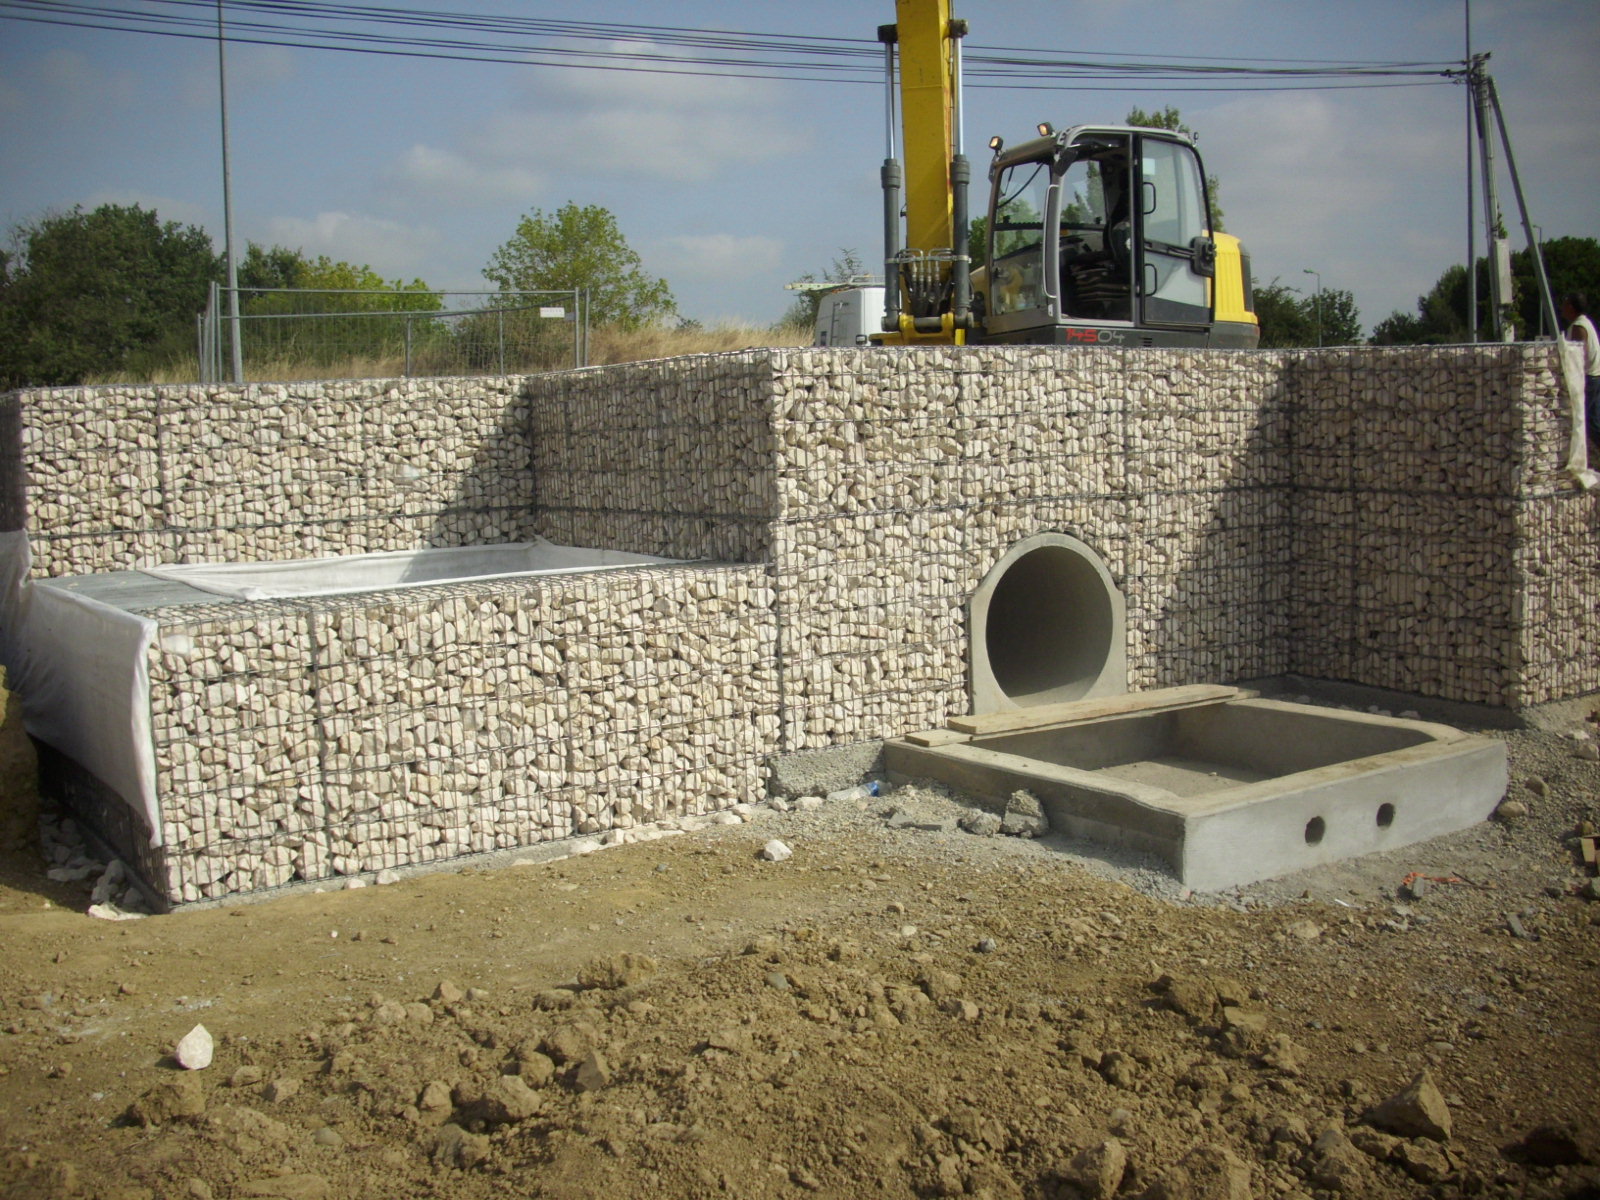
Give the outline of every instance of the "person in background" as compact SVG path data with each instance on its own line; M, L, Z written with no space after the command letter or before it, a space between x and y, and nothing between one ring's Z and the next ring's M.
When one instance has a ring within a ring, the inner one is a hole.
M1585 388L1585 411L1588 437L1592 446L1600 446L1600 339L1589 316L1586 295L1575 292L1562 297L1561 317L1566 326L1566 338L1582 345Z

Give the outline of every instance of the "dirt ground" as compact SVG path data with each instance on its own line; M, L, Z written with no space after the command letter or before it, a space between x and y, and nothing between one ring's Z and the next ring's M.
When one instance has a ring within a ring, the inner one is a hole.
M962 800L919 788L782 814L538 865L432 874L394 883L116 923L86 917L89 883L51 883L36 850L0 858L0 1196L183 1200L237 1197L992 1197L1600 1197L1600 911L1571 835L1600 816L1600 764L1577 757L1569 737L1510 734L1514 806L1492 823L1435 842L1217 896L1189 896L1147 862L1107 863L1055 838L979 837L952 827ZM200 1023L215 1037L215 1061L200 1071L177 1067L173 1046ZM789 861L766 862L758 852L773 837L794 848Z

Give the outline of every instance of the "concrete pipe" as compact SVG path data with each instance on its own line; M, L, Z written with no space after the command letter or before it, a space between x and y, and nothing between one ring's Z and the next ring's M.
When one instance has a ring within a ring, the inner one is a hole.
M973 714L978 714L1125 693L1127 685L1126 605L1101 558L1083 542L1066 534L1046 533L1019 542L996 564L976 590L969 604L969 673Z

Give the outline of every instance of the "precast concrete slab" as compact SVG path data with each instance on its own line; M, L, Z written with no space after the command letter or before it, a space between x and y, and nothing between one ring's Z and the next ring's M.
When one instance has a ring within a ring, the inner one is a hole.
M1438 836L1485 820L1505 793L1507 766L1504 743L1439 724L1263 699L1234 688L1196 686L1082 701L952 720L949 728L885 743L885 766L897 776L935 780L980 796L1001 799L1022 788L1038 796L1056 830L1077 838L1154 853L1170 864L1183 883L1197 890L1216 890Z

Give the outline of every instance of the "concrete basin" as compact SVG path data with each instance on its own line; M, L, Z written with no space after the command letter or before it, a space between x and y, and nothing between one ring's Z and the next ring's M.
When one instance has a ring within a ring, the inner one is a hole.
M1193 889L1215 890L1431 838L1487 819L1506 790L1507 769L1504 743L1439 724L1263 699L1237 688L1194 686L958 718L946 728L912 735L885 745L885 765L898 776L934 780L982 797L1001 799L1022 788L1039 797L1055 829L1069 836L1156 853Z

